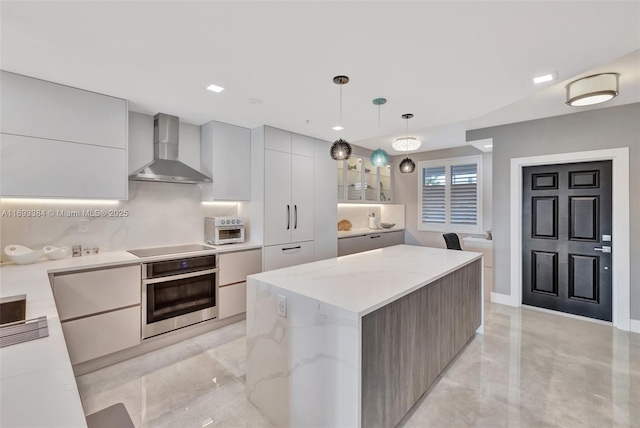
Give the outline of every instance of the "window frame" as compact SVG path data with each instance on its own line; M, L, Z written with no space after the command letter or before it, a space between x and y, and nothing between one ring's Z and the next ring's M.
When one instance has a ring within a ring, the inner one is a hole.
M468 156L443 159L426 160L418 162L417 174L418 186L418 231L443 232L448 232L470 234L483 233L483 159L482 155L472 155ZM462 165L475 163L477 167L477 225L451 225L450 213L451 175L451 167L454 165ZM422 209L423 203L423 180L424 168L432 168L435 167L445 167L445 224L433 223L423 223L422 219L423 215Z

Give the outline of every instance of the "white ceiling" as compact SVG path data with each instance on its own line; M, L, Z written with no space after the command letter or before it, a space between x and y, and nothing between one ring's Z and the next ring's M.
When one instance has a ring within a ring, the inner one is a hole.
M249 127L266 124L329 140L343 137L372 149L380 146L391 151L391 141L406 131L402 113L414 113L410 123L411 134L426 139L425 150L464 144L464 132L475 121L474 128L571 112L562 104L561 85L534 87L529 78L557 70L561 82L640 49L640 2L252 2L22 2L2 1L0 5L1 22L0 67L7 70L128 99L132 110L152 114L159 111L180 116L182 121L199 125L213 119ZM337 74L347 74L352 81L344 87L344 131L338 133L330 128L338 123L338 88L331 80ZM388 99L378 126L378 111L371 101L380 96ZM212 82L227 89L217 94L204 90ZM638 74L637 52L628 65ZM248 98L262 99L262 105L249 104Z

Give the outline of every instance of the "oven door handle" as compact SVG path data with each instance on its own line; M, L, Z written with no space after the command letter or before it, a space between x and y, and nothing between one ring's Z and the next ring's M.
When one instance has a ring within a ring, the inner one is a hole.
M185 279L199 276L203 276L211 274L218 273L220 269L216 267L215 269L211 269L192 272L184 274L176 275L162 277L149 279L143 279L142 282L143 285L152 284L177 280Z

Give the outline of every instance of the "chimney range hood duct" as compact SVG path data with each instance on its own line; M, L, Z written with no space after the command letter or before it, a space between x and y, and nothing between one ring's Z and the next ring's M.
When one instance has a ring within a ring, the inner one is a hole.
M144 181L165 182L189 184L212 182L211 178L179 161L178 160L179 132L179 117L159 113L154 116L154 160L148 164L129 175L129 180L136 181Z

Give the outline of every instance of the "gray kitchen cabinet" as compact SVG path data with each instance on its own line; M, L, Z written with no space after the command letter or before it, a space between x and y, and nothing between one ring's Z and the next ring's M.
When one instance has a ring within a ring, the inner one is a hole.
M1 91L0 106L3 115L0 127L0 197L39 197L97 199L128 199L127 165L128 135L128 101L12 73L0 72Z
M262 272L262 250L258 249L229 253L221 253L219 256L220 272L219 291L219 319L223 319L235 315L246 312L246 276L257 273Z
M397 245L404 244L405 241L404 236L404 230L398 230L400 231L386 232L381 234L381 243L380 247L387 247Z
M352 156L347 160L341 161L337 161L337 197L340 202L361 202L392 203L393 176L394 172L392 164L381 167L374 167L367 157Z
M338 256L342 256L401 244L404 244L404 230L397 230L399 231L387 232L374 232L363 235L350 237L343 237L338 239Z
M141 272L140 265L131 265L118 267L57 274L53 278L52 288L71 362L77 364L141 344Z
M200 185L202 198L203 201L249 201L251 197L251 133L250 129L215 121L211 121L201 126L201 164L200 171L212 178L212 183L204 183Z
M328 155L331 146L330 142L319 140L315 140L314 176L314 207L337 207L337 196L335 192L335 187L337 183L335 172L335 161ZM337 234L336 225L338 221L337 216L337 209L327 209L314 215L315 230L314 235L315 257L315 261L337 257Z
M57 308L61 321L134 305L140 305L141 301L140 285L141 279L141 270L139 265L133 265L119 268L86 271L77 273L62 274L54 276L53 290Z
M309 241L307 242L299 242L282 245L269 246L264 248L264 270L266 271L278 269L312 262L315 260L314 249L314 241Z
M314 158L271 150L265 150L265 176L264 180L265 198L264 210L265 226L264 245L273 245L309 241L314 240L314 179Z
M47 197L93 199L126 199L128 186L126 165L127 155L125 150L106 147L80 144L7 134L0 134L0 197Z
M140 307L132 307L88 317L63 322L62 327L70 358L72 364L77 364L141 344L140 321Z
M313 158L315 155L315 143L313 138L306 136L294 133L292 133L292 143L291 152L292 154L304 156Z
M264 126L264 147L265 149L278 151L286 153L292 153L292 134L291 132L267 126Z
M2 87L1 106L3 118L0 130L2 133L107 147L125 149L127 145L127 131L128 109L126 100L100 94L13 73L2 71L0 77Z
M337 208L335 162L329 155L331 143L306 136L267 126L262 126L252 129L252 178L254 182L264 185L252 187L253 197L252 202L259 206L260 221L255 221L252 228L252 239L260 235L265 246L264 251L263 270L269 270L336 257L337 251Z

